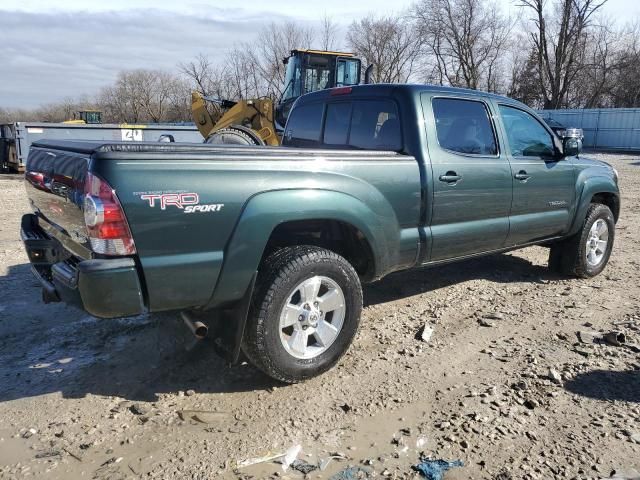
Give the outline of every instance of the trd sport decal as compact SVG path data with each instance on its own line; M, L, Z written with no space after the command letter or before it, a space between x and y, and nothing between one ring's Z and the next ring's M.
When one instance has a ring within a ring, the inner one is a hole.
M150 207L154 208L158 205L162 211L170 207L174 207L182 210L186 213L211 212L219 212L224 206L224 204L205 204L201 205L199 195L193 192L135 192L134 194L139 196L141 200L146 201Z

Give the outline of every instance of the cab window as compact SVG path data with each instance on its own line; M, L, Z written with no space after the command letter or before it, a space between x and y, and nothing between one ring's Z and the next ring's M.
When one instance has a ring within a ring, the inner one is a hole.
M336 148L352 148L372 150L382 150L397 151L402 148L402 138L398 112L395 102L387 100L355 100L351 102L342 102L328 103L327 106L323 142L325 146Z
M353 107L349 139L349 146L361 149L384 150L396 151L402 149L402 141L400 125L397 108L393 101L385 100L364 100L354 102Z
M456 153L472 155L494 156L498 154L496 138L492 124L490 120L486 106L483 102L463 99L445 98L434 98L432 103L438 141L439 145L443 148Z
M343 146L347 144L348 137L351 118L351 102L343 102L339 103L333 103L327 104L325 126L324 131L323 144L330 146Z
M543 127L541 123L528 113L520 109L503 105L499 105L499 109L506 133L512 155L515 157L552 157L555 152L553 140L551 134Z
M285 141L288 146L297 147L314 147L319 146L322 121L323 107L323 103L312 103L297 107L292 110L287 122L285 134Z
M341 58L337 60L336 81L335 87L354 85L357 85L359 81L360 67L360 60L354 59L347 59Z

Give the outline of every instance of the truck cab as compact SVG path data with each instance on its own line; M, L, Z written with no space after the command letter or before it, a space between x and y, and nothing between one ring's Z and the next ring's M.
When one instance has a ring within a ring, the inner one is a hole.
M575 180L588 174L603 176L608 185L604 195L616 219L619 212L619 203L610 166L578 157L578 140L573 138L560 139L534 111L519 102L502 96L465 89L419 85L365 85L339 88L302 96L294 105L283 136L283 145L292 147L369 150L391 150L416 157L420 170L422 188L420 228L427 244L420 254L420 264L437 263L560 238L574 231L579 226L574 220L578 210L577 200L585 193Z

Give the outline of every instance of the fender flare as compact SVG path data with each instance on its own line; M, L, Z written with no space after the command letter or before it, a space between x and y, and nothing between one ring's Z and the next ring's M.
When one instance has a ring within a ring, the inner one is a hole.
M574 235L581 229L592 199L595 195L604 193L614 195L619 203L620 199L619 190L613 181L607 176L599 175L586 178L581 184L582 188L576 195L577 200L576 213L568 235Z
M394 258L394 250L390 245L389 239L397 232L397 220L390 206L382 212L374 212L360 200L348 194L329 190L307 189L291 189L266 192L254 196L246 204L226 247L224 262L208 307L213 308L225 303L234 301L243 297L259 265L270 236L277 226L285 222L305 220L336 220L352 225L364 235L372 250L376 276L388 269L389 262Z

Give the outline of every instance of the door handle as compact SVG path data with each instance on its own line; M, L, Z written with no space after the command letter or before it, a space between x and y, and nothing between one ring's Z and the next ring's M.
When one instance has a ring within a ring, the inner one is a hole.
M528 175L526 171L522 170L516 174L515 173L514 178L521 181L525 181L529 179L531 176L532 175Z
M439 180L443 182L450 183L455 183L463 178L455 172L453 171L447 171L446 174L439 176Z

